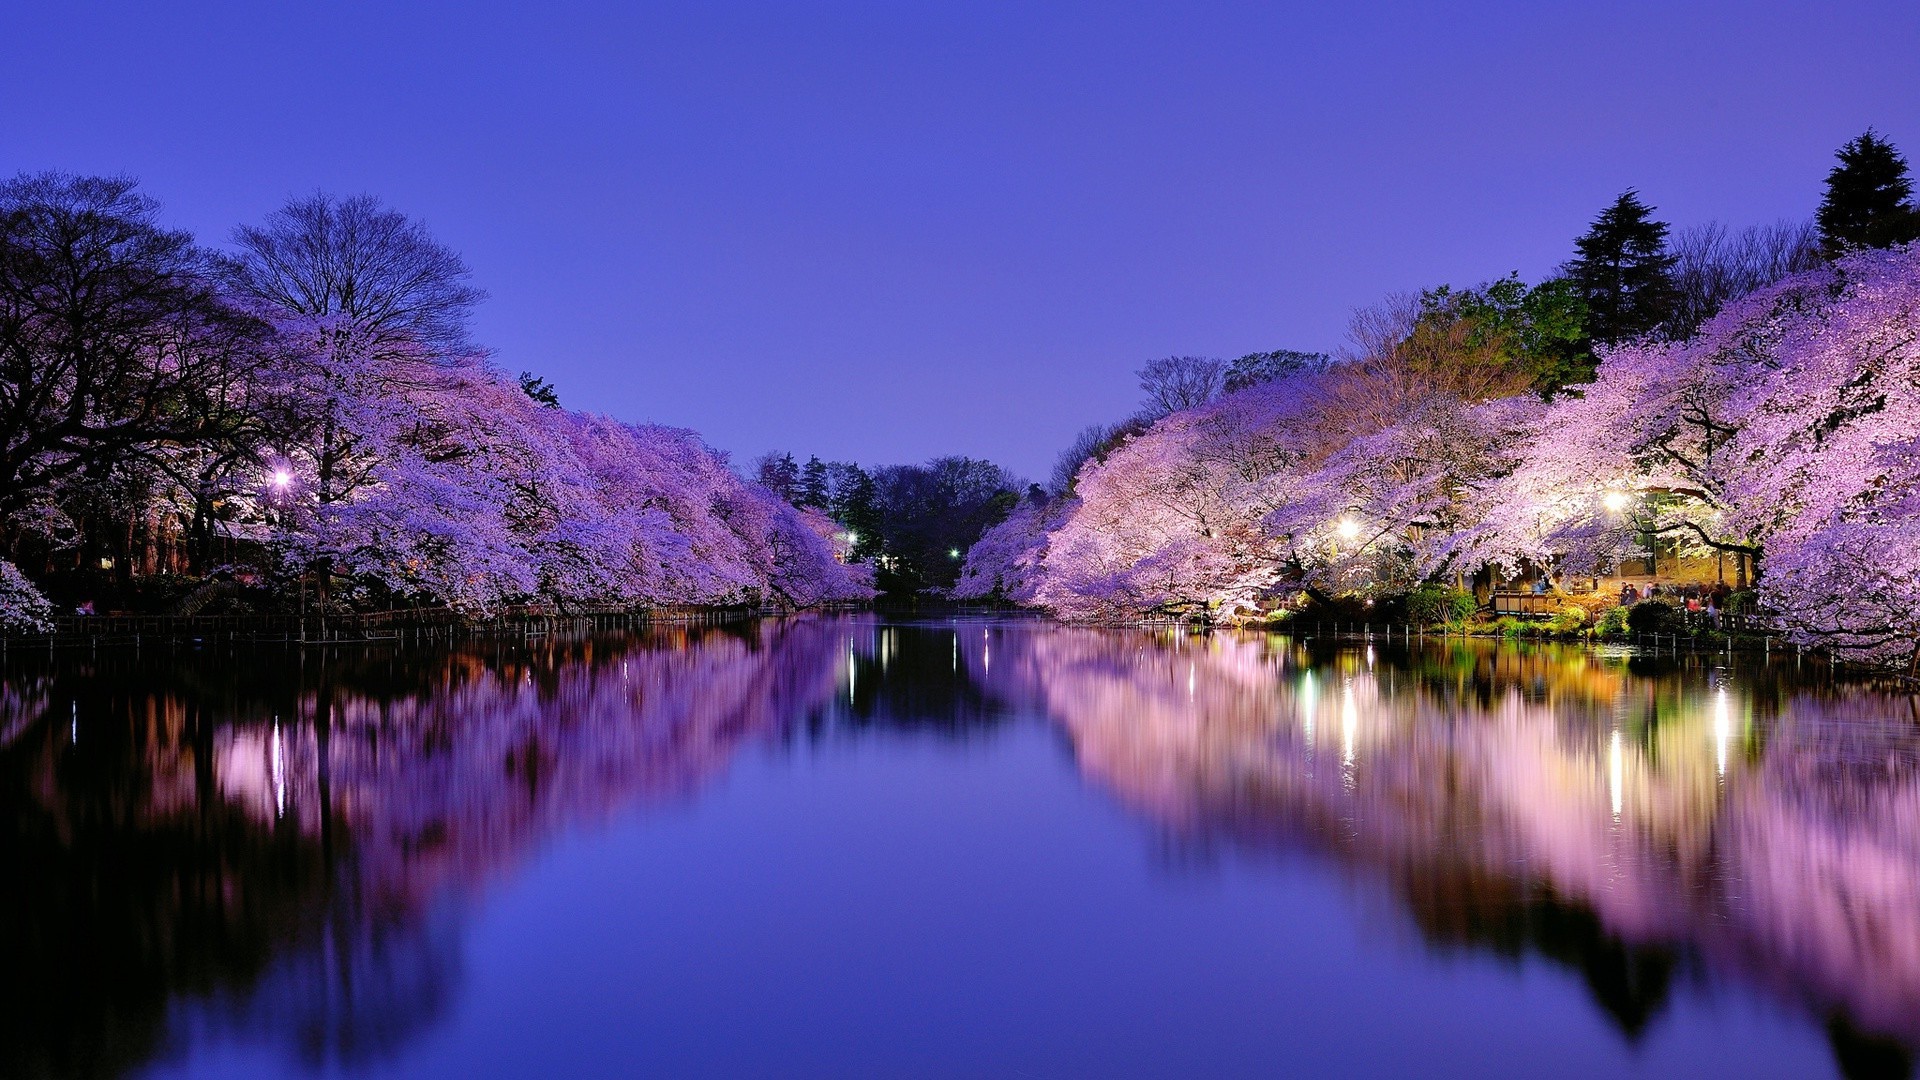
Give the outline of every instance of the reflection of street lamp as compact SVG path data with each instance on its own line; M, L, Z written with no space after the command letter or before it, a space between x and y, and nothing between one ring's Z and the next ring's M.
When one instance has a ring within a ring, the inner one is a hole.
M266 478L267 498L273 530L272 547L276 549L275 561L285 564L290 548L290 497L294 478L289 468L283 465L274 468ZM306 590L306 567L301 567L298 578L300 641L305 644Z

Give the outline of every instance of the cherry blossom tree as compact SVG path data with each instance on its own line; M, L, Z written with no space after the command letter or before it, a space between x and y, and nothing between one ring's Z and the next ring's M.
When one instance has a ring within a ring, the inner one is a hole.
M0 558L0 633L43 633L51 630L53 609L46 597L10 562Z

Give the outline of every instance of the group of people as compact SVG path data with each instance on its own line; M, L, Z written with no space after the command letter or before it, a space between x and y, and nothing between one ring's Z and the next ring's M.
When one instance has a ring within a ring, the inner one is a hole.
M1728 597L1732 590L1723 582L1710 585L1694 584L1661 584L1649 581L1644 592L1631 581L1623 583L1620 593L1620 604L1628 607L1646 600L1670 602L1685 611L1691 618L1704 617L1708 624L1717 628Z

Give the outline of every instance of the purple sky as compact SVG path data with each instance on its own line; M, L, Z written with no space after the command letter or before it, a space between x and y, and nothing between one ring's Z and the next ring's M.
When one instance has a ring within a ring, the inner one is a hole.
M166 204L168 221L214 241L298 192L370 192L427 221L492 294L478 327L504 366L547 374L570 406L692 427L743 459L773 447L877 463L959 453L990 457L1037 478L1078 428L1130 412L1137 396L1130 371L1157 355L1335 347L1351 309L1398 290L1549 270L1604 201L1634 185L1675 224L1809 217L1834 147L1871 124L1920 158L1920 3L1720 4L1546 5L1205 5L863 4L491 4L197 5L12 4L5 17L0 168L134 173Z

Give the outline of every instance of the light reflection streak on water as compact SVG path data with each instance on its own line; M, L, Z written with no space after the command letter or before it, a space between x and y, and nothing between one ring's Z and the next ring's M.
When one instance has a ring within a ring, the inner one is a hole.
M1713 712L1713 729L1716 757L1716 772L1719 777L1724 778L1726 772L1729 744L1732 732L1732 724L1728 697L1725 686L1716 688Z
M285 754L282 729L277 716L275 715L270 736L270 772L275 805L275 819L283 817L286 809L287 784Z
M1616 729L1611 733L1609 745L1608 764L1609 789L1612 819L1616 825L1620 822L1623 806L1625 767L1621 731Z
M1355 779L1353 773L1356 753L1355 744L1358 722L1358 716L1352 683L1349 679L1343 688L1341 718L1342 748L1342 764L1345 775L1344 783L1351 790Z
M1309 748L1315 743L1315 720L1318 692L1312 673L1308 672L1302 675L1299 693L1299 707L1303 725L1303 740Z

